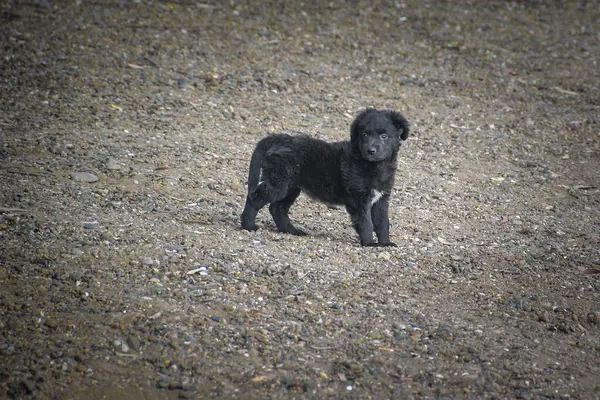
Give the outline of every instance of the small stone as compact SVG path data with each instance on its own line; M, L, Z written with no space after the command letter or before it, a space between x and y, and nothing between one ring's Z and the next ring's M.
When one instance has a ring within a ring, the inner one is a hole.
M92 222L84 222L84 229L91 230L99 229L100 225L98 221L94 221Z
M434 337L440 338L445 341L449 341L453 340L453 334L450 328L448 327L438 327L434 333Z
M84 254L85 252L80 248L76 248L78 247L71 249L71 254L75 256L80 256Z
M62 366L61 370L62 368L62 371L66 371L64 372L68 371L68 366L67 362L63 362Z
M559 331L565 333L569 333L570 331L569 326L563 321L562 321L558 323L557 328Z
M115 170L119 170L121 168L119 164L113 159L109 159L106 164L105 167L106 169L111 171Z
M389 261L391 258L390 252L384 251L377 255L377 259L383 260L385 261Z
M84 356L80 353L76 353L74 356L74 360L80 363L84 361L85 360Z
M72 179L78 182L83 182L92 183L97 181L100 179L95 174L87 172L76 172L71 174Z
M169 387L169 381L166 379L160 379L157 383L157 387L163 389L165 389Z
M128 353L130 349L128 345L126 343L122 343L121 345L121 349L123 353Z
M538 317L539 321L547 323L548 321L549 323L549 316L547 311L543 311L538 313Z
M151 257L145 257L141 259L143 267L144 266L151 266L155 263L154 262Z
M138 337L134 336L130 336L127 338L127 342L128 344L134 351L139 352L141 347L140 339Z
M222 110L221 113L223 115L224 119L229 120L232 118L232 113L230 111L226 110Z
M531 311L531 307L528 303L528 297L524 296L520 296L522 297L516 297L511 300L512 305L516 308L525 311Z
M252 378L252 383L259 384L265 384L269 383L273 381L273 378L268 376L263 375L259 375Z
M45 320L44 325L50 328L55 329L58 327L58 323L53 319L50 318Z
M600 312L594 311L593 311L588 314L588 321L594 324L600 325Z
M82 373L84 373L86 371L86 367L82 364L80 364L76 367L76 371Z
M179 79L178 79L177 83L180 88L182 88L186 86L187 86L187 81L185 79L181 78Z
M210 317L212 318L211 319L216 322L221 322L222 320L222 318L220 316L214 315Z
M168 387L171 390L175 390L179 388L180 388L180 384L174 381L170 381L172 382L169 382Z
M250 128L245 132L250 135L262 135L264 132L265 131L255 128Z

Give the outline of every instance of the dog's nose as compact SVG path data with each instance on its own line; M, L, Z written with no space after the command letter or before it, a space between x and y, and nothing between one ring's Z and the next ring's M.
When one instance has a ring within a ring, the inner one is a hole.
M369 148L367 151L369 155L372 155L376 153L376 149L374 148Z

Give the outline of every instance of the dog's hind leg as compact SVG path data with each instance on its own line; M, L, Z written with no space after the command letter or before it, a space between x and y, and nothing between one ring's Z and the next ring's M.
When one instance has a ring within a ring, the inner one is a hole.
M249 192L248 197L247 195L245 206L241 216L241 223L243 228L250 231L258 230L255 221L255 219L258 212L267 204L276 204L280 202L284 202L288 197L288 190L286 187L274 186L268 181L261 181L254 191ZM299 193L299 190L297 195L290 201L285 210L285 214L287 219L287 211Z
M269 210L279 231L283 233L287 233L300 236L306 235L306 232L293 226L289 218L288 213L291 206L295 201L301 192L300 187L295 189L291 190L287 196L281 200L271 203Z
M268 194L269 190L265 187L265 183L263 180L263 171L261 160L263 156L263 150L258 143L259 145L252 155L248 179L248 193L244 209L241 216L241 224L243 229L250 231L254 231L258 229L255 222L256 216L260 209L269 203Z
M247 195L245 206L241 216L241 224L244 229L250 231L254 231L258 229L255 222L256 216L259 210L264 207L268 203L263 199L252 196L256 193L252 193Z

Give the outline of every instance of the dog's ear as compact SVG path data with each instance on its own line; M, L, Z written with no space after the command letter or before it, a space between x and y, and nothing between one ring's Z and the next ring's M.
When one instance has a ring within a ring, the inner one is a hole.
M356 137L358 128L367 115L378 112L377 111L377 110L373 108L367 108L359 113L352 122L350 130L351 132L351 136L353 139Z
M407 120L399 113L395 111L391 110L385 110L386 114L391 121L394 126L400 133L400 138L403 140L407 140L409 133L409 124Z

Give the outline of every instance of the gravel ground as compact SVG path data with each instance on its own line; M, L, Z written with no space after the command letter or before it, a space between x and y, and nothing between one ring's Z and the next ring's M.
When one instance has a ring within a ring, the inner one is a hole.
M0 0L0 398L71 399L303 398L334 399L510 398L599 399L600 385L600 11L599 1L333 1L329 2L86 0ZM411 121L413 133L402 150L390 211L393 239L399 248L361 248L344 209L332 209L302 196L291 210L292 219L311 236L297 237L277 233L267 211L259 213L259 232L240 231L239 215L244 204L249 157L256 142L268 132L301 132L328 140L346 139L353 116L367 106L397 109Z

